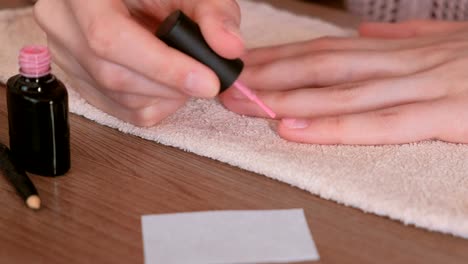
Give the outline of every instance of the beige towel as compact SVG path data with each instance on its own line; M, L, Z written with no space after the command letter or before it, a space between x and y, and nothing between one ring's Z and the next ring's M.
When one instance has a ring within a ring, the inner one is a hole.
M157 126L150 128L139 128L123 122L102 112L88 104L70 88L70 107L72 112L121 131L208 157L279 180L330 200L420 227L468 238L468 146L438 142L427 142L394 146L328 146L297 144L281 140L271 128L269 121L237 115L226 110L214 100L193 100L184 108ZM303 17L271 8L266 5L240 0L243 13L243 31L250 46L255 46L286 42L325 35L345 35L346 31L319 20ZM25 43L44 43L43 37L33 20L30 8L21 10L0 12L0 63L0 81L17 72L16 59L18 49ZM56 73L66 82L62 74L55 69Z

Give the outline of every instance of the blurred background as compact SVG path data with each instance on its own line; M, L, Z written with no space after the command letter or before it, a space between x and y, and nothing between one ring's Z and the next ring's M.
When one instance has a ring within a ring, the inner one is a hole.
M301 1L314 3L318 4L323 5L334 8L340 9L344 9L345 7L345 0L303 0ZM288 0L284 0L286 1Z

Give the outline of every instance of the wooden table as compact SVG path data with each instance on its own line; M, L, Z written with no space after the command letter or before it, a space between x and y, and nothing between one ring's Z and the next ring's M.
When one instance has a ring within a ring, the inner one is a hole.
M283 183L206 158L118 132L73 114L71 118L72 169L67 176L58 178L31 177L40 192L44 207L38 213L27 209L4 178L0 176L0 263L143 263L143 255L140 217L144 214L151 214L211 210L240 209L274 209L303 208L321 256L319 263L468 263L468 240L406 226L401 223L330 202ZM354 24L358 21L339 12L289 0L266 1L305 14L319 15L337 23ZM4 88L0 90L0 142L8 143L8 138Z

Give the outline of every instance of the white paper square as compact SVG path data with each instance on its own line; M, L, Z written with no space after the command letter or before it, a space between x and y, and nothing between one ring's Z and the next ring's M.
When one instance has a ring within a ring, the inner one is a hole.
M310 232L302 209L293 209L289 210L235 211L215 211L142 216L142 228L145 260L145 264L162 263L166 264L181 263L185 264L230 263L261 263L288 262L318 260L319 256Z

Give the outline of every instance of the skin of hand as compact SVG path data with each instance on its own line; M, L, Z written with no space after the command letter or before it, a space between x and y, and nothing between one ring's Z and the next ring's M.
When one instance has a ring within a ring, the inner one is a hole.
M468 143L468 22L409 21L396 24L374 23L361 24L358 37L325 37L305 42L251 50L244 57L245 67L240 79L256 91L260 98L276 112L281 120L277 128L279 135L287 140L304 143L373 145L410 143L426 140L438 140L457 143ZM221 95L222 103L232 111L251 116L266 117L264 113L232 88Z
M210 99L218 94L220 85L217 76L207 67L186 55L169 47L153 35L157 27L173 10L180 9L198 23L207 42L217 53L226 58L236 58L244 54L244 44L239 32L240 16L239 5L233 0L55 0L39 0L34 7L35 18L47 36L48 44L55 63L64 70L74 88L89 102L100 109L125 121L140 126L150 126L157 123L183 106L190 96Z

